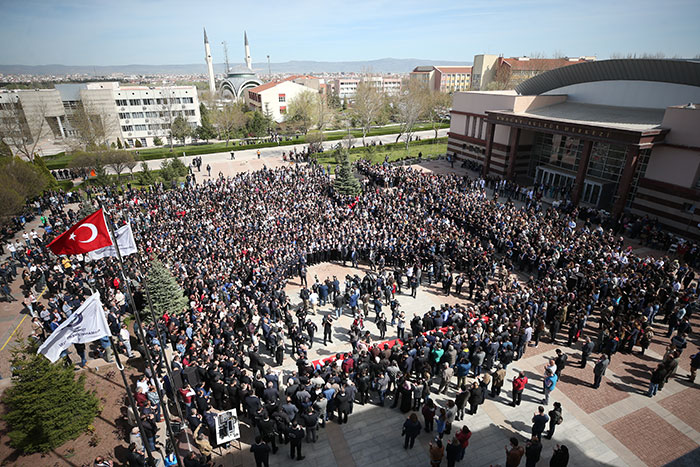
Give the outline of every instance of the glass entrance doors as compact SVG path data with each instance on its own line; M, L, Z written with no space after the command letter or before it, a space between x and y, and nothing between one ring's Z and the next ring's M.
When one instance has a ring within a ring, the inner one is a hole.
M535 183L557 188L565 186L573 187L575 183L575 176L551 167L543 166L538 166L536 170ZM599 202L603 187L601 183L585 180L581 199L581 203L589 204L597 207Z

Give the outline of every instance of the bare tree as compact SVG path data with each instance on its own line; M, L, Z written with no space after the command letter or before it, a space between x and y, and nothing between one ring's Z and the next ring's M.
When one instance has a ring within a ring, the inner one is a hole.
M105 166L111 169L117 174L117 178L119 181L121 173L128 169L133 170L133 168L136 164L136 161L130 151L110 151L104 154Z
M160 129L165 137L167 137L171 152L173 151L174 139L172 133L173 125L178 114L176 110L176 103L174 95L170 88L164 87L161 92L162 97L157 99L156 101L159 106Z
M404 135L407 151L415 129L416 124L424 113L425 105L425 101L424 97L425 87L416 80L409 80L398 99L397 108L400 127L400 131L396 139L396 143Z
M423 95L424 101L424 117L431 124L435 134L435 138L437 141L438 133L437 123L445 119L448 115L451 103L451 98L449 94L437 91L433 91L426 89Z
M315 124L317 129L322 132L325 128L334 124L337 119L338 114L336 109L328 105L327 99L320 95L317 95L317 103L318 109L316 113L316 120Z
M352 113L362 129L362 141L364 146L366 135L370 130L372 125L378 120L383 107L383 102L382 95L370 81L363 80L358 84L352 109Z
M17 94L9 102L2 103L0 110L0 138L12 149L13 153L33 162L39 142L51 133L47 120L48 102L39 95L36 102L32 102L31 111L25 111L23 102Z
M218 139L226 139L226 146L228 146L231 137L231 133L241 128L245 125L246 119L245 115L239 106L231 102L227 102L213 113L212 123L217 131L218 135Z
M93 103L82 101L78 105L75 111L70 117L70 123L76 133L76 137L72 140L76 149L93 150L100 146L107 146L108 136L114 132L114 119L100 106Z

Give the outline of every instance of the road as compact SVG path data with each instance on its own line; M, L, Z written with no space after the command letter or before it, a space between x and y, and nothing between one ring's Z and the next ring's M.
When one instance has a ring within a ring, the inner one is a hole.
M285 146L260 148L261 158L257 158L257 149L242 149L245 147L231 147L235 152L235 160L230 160L230 151L207 154L201 156L203 161L201 172L196 175L206 174L206 166L210 164L212 176L216 177L220 171L226 176L239 172L253 171L265 167L272 168L287 164L282 159L282 151L288 153L295 150L299 152L304 151L308 144L298 144ZM365 138L369 142L375 141L384 144L395 143L397 134L381 135ZM415 132L414 137L425 139L434 138L434 130ZM148 167L153 170L160 168L163 158L147 161ZM324 149L329 150L340 141L323 142ZM450 129L439 129L437 137L445 137ZM183 163L189 165L195 156L187 156L182 158ZM355 138L354 143L356 147L362 144L362 138ZM136 170L141 170L138 165Z

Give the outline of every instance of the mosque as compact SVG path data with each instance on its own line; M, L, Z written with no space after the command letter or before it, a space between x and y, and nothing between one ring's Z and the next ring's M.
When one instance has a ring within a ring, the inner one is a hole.
M225 79L219 85L217 90L214 79L213 64L210 47L206 33L204 29L204 36L205 54L208 71L209 87L212 93L218 92L219 96L225 99L236 100L243 97L245 90L256 87L263 84L252 69L252 62L250 54L250 48L246 32L244 32L245 62L245 66L236 66L227 70Z

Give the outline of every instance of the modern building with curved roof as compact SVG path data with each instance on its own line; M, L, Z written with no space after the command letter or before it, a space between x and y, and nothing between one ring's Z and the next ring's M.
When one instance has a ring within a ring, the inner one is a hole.
M454 95L448 151L454 155L480 164L484 175L516 180L522 184L556 187L574 202L607 210L617 216L627 211L656 218L671 229L688 236L699 238L700 206L700 69L700 62L690 60L625 59L584 62L545 72L519 84L514 90L461 92Z

